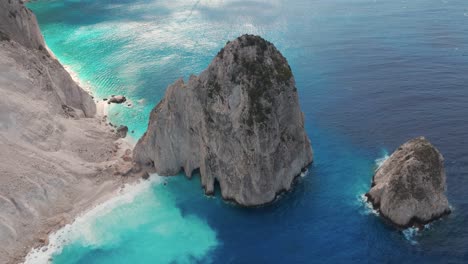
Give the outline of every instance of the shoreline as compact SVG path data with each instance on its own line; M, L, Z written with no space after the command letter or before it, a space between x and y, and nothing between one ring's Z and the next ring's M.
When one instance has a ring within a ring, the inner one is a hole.
M96 118L101 117L108 116L108 104L103 101L95 101L94 92L92 87L93 86L82 81L79 77L78 73L74 71L70 65L66 65L61 62L55 54L46 43L45 48L52 58L58 61L76 84L80 87L87 93L90 95L95 103L96 107L96 115L93 117ZM109 121L107 117L104 121Z
M93 101L96 106L96 113L94 117L93 117L105 122L105 124L110 124L109 115L109 106L110 106L107 102L102 100L96 101L95 93L91 84L83 82L79 77L78 73L74 71L70 65L62 64L58 58L46 44L46 49L51 55L55 59L59 62L68 73L74 82L92 97ZM128 148L133 149L138 141L138 138L134 138L131 133L127 133L126 137L119 140L126 143Z
M0 36L0 90L4 95L1 100L3 118L0 131L0 145L3 151L0 155L0 171L7 172L0 175L0 263L12 264L23 263L31 252L38 250L49 244L53 234L99 205L117 197L128 184L141 182L141 175L133 170L132 150L135 140L128 134L123 140L106 118L109 109L106 101L97 102L93 97L94 91L92 84L83 82L69 66L62 64L45 42L34 13L26 7L22 1L12 1L0 1L0 18L2 25Z
M66 236L74 229L76 225L91 220L96 216L99 217L100 213L106 212L106 210L112 210L122 203L126 204L132 202L135 197L140 193L160 181L160 177L156 175L147 180L144 180L140 178L130 178L134 180L122 184L118 184L111 190L102 194L94 203L90 204L77 213L72 220L59 226L48 234L48 240L44 243L33 248L23 257L23 264L32 264L51 263L54 254L60 253L64 246L74 241L71 238L67 239Z
M147 180L145 181L134 173L127 175L117 175L109 179L100 180L98 189L88 190L93 192L91 197L84 194L81 199L77 199L76 204L70 212L55 215L54 217L62 218L57 224L50 226L41 230L37 230L36 234L45 234L40 239L24 245L22 249L18 249L21 253L15 258L18 263L51 263L50 258L57 249L50 251L52 245L53 237L66 227L74 224L78 220L90 213L128 193L127 189L134 189L138 190L138 186L154 180ZM72 70L71 66L62 64L58 58L46 44L46 49L53 59L57 60L77 85L92 97L96 107L96 113L93 117L81 119L87 122L98 121L100 126L106 130L106 133L112 134L112 132L107 132L109 129L108 125L109 121L107 116L109 108L105 101L95 101L92 86L83 82L75 71ZM118 138L114 140L114 144L118 145L120 151L116 152L114 158L109 161L115 164L123 163L119 159L126 149L133 150L137 140L133 138L128 134L126 138ZM46 258L37 258L37 254L43 255L47 253L52 254ZM89 184L90 179L81 179L79 184L85 183ZM135 190L134 195L139 193Z

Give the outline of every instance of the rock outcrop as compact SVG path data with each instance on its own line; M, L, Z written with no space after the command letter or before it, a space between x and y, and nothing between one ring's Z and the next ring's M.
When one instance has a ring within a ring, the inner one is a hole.
M114 96L114 95L109 99L108 100L108 104L114 103L116 104L120 104L125 102L126 101L126 97L121 95Z
M444 161L443 157L435 147L423 137L420 137L409 141L398 148L379 168L373 178L372 186L370 190L366 195L383 217L389 220L398 227L420 226L451 212L445 195L446 187L446 177L444 167Z
M117 129L117 132L119 136L119 137L124 138L127 136L128 131L128 127L126 126L121 125L121 127L120 125Z
M271 202L279 192L290 189L294 179L313 159L310 143L304 129L304 117L300 109L294 77L286 60L274 45L257 36L244 35L228 43L217 55L206 70L197 77L192 75L186 84L181 78L168 88L164 98L152 111L147 131L137 144L134 151L134 160L138 163L154 168L159 175L176 175L182 168L190 178L194 170L200 169L202 184L207 194L214 193L215 182L219 182L221 193L224 198L246 206L254 206Z

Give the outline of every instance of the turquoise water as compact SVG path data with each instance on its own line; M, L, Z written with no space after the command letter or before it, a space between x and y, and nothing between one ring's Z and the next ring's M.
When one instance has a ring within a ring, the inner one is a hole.
M188 181L184 177L158 178L127 202L113 202L101 211L80 221L53 257L53 263L347 263L413 263L468 262L468 197L465 190L468 185L468 73L468 5L465 0L451 1L428 0L398 1L339 0L321 1L232 1L80 0L41 0L27 4L36 13L48 45L62 62L76 72L81 80L92 87L97 100L116 94L125 94L133 105L111 105L109 117L112 123L128 125L136 140L146 129L148 113L163 96L166 87L178 78L200 73L227 41L245 33L259 34L274 43L289 61L296 79L302 108L305 114L307 132L311 138L316 158L307 175L299 180L293 191L284 195L273 205L255 209L238 208L218 198L204 197L198 177ZM362 203L362 194L367 191L378 160L407 140L424 134L445 154L448 179L448 198L455 212L422 233L400 232L386 225Z
M129 263L136 259L141 263L148 263L156 260L160 263L190 263L196 261L205 261L205 254L214 248L217 244L216 233L202 220L194 215L184 214L175 204L175 199L171 193L166 191L160 181L156 181L150 186L140 191L133 199L112 204L106 210L98 211L98 215L94 215L75 225L73 236L66 236L70 242L63 250L61 254L54 258L54 263ZM87 252L93 251L92 256Z

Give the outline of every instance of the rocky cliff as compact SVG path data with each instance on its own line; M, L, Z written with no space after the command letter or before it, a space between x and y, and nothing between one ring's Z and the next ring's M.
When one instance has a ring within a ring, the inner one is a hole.
M404 227L425 224L450 212L449 204L445 195L446 187L446 177L444 167L444 159L437 149L428 141L423 136L409 141L401 146L383 163L374 176L372 186L367 196L376 209L380 211L381 215L399 227Z
M90 96L76 84L58 61L52 57L47 50L36 20L34 14L22 4L22 1L15 0L0 1L0 39L3 45L2 49L4 54L28 70L29 79L33 81L33 85L37 87L42 86L42 90L34 89L28 92L34 93L32 96L36 101L38 96L49 101L51 110L57 113L64 112L64 107L69 107L77 116L90 117L94 115L96 111L96 107Z
M313 159L310 142L305 132L303 114L300 109L294 77L286 60L274 45L257 36L244 35L228 43L217 55L206 70L197 77L192 75L186 84L181 78L168 88L164 98L152 111L147 131L137 144L134 151L134 158L140 165L154 167L160 175L176 175L182 168L189 177L195 169L200 169L202 184L208 194L214 193L215 182L219 182L222 197L246 206L253 206L271 202L278 192L290 189L294 179Z
M45 46L43 37L37 24L34 14L24 6L22 1L16 0L2 0L0 3L0 39L11 39L25 47L31 49L44 49Z
M102 195L118 187L122 183L113 174L123 143L116 141L117 137L104 124L103 119L91 118L96 113L96 106L89 95L76 84L58 61L48 52L34 16L19 0L0 0L0 175L0 263L18 263L25 254L33 247L47 241L47 233L66 223L87 206L99 200Z

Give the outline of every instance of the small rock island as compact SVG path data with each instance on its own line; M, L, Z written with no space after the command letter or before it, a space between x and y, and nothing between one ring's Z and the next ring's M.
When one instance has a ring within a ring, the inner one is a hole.
M382 165L377 171L373 178L372 186L370 190L366 195L375 208L379 210L380 214L395 225L402 228L414 226L421 226L450 213L448 201L445 195L446 187L446 177L444 167L444 158L436 148L427 140L423 137L418 137L407 142L398 148Z
M164 98L151 112L148 130L138 142L134 150L134 160L143 167L151 168L161 175L174 175L183 170L189 178L196 169L200 170L202 184L207 194L214 194L215 182L219 182L222 197L244 206L258 206L273 201L278 193L290 189L294 180L314 159L309 139L304 128L304 117L299 105L298 96L293 75L287 61L273 44L260 37L251 35L244 35L226 44L217 55L206 70L197 77L192 75L186 84L181 78L168 87Z

